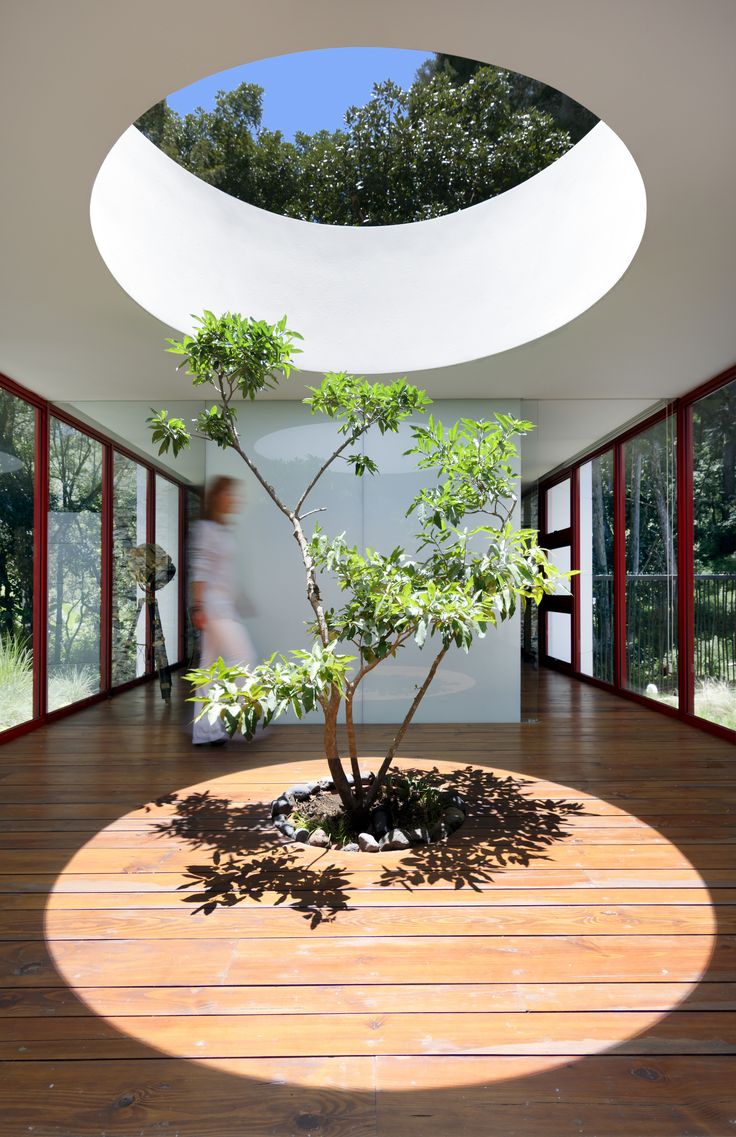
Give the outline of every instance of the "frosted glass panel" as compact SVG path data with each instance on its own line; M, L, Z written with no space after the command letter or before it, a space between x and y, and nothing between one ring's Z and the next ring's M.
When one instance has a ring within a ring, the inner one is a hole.
M310 619L299 552L288 524L238 457L209 444L207 451L207 478L226 473L243 481L244 510L233 522L238 548L243 610L247 628L261 659L311 642L305 625ZM326 509L304 523L308 534L316 522L331 536L345 531L347 542L389 551L398 544L409 545L414 523L404 515L414 493L427 479L403 453L411 441L406 426L400 436L369 437L364 451L379 464L379 476L356 478L344 461L336 463L309 498L305 508ZM518 721L520 676L518 616L477 643L468 655L455 648L445 659L416 721ZM287 505L294 506L307 483L340 439L335 427L318 421L300 404L265 402L244 407L237 427L247 449L253 453L261 471ZM363 686L364 694L355 707L356 721L395 723L402 720L431 663L430 653L410 646L370 675ZM435 401L431 412L447 424L461 417L489 417L497 410L520 416L519 402L492 403L485 400ZM321 577L320 586L327 607L338 606L342 596L329 578ZM308 720L319 724L322 716L313 714Z
M238 456L207 444L207 479L223 473L241 481L242 511L230 520L238 548L238 605L260 661L276 651L286 653L295 648L303 648L313 641L305 626L312 613L305 594L304 574L299 551L288 522L278 510ZM311 479L341 439L336 426L320 423L302 404L265 402L249 405L241 411L238 428L245 449L253 455L260 470L286 504L293 507ZM316 522L331 536L345 532L348 541L362 543L362 481L354 475L343 460L327 473L308 499L305 509L325 509L303 523L309 537ZM337 606L341 595L328 579L320 582L327 606ZM314 712L303 721L321 723L322 715ZM297 721L289 713L279 721Z
M548 559L559 571L567 573L571 570L571 550L569 546L564 546L556 549L548 550ZM555 592L556 595L568 596L571 595L571 583L569 579L556 583Z
M547 612L547 654L554 659L567 663L572 663L571 617L568 613L552 612Z
M417 713L416 722L472 722L517 721L519 716L519 627L518 616L488 633L485 639L477 641L467 655L455 647L447 654ZM404 516L413 496L427 481L427 472L416 469L415 460L403 453L411 444L410 426L404 425L399 435L386 435L366 442L366 452L377 461L382 472L377 478L364 478L364 543L387 551L399 544L411 550L415 525L414 518ZM435 641L429 641L421 651L413 642L402 647L395 660L381 665L363 684L363 722L396 722L403 718L418 687L425 679L435 652ZM471 400L444 400L433 403L432 414L447 426L463 417L490 418L497 410L515 414L508 404ZM520 524L517 508L513 523Z
M570 510L570 478L566 479L546 491L546 507L547 511L546 518L547 532L552 533L569 527L571 523Z

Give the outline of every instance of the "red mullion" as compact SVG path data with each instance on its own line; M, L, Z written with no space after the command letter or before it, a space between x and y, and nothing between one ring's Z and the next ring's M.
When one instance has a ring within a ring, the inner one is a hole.
M47 633L48 611L47 570L47 555L49 492L49 418L46 406L36 404L34 456L34 475L35 489L34 506L33 635L33 705L34 719L44 721L47 709Z
M679 405L677 415L677 529L678 551L678 690L680 711L694 715L694 537L692 405Z
M156 528L155 507L156 498L155 489L155 474L152 468L148 466L147 471L146 520L146 544L155 544L155 532ZM146 602L145 607L146 613L145 623L146 633L146 675L154 674L153 657L153 635L151 606ZM148 591L146 587L146 601L148 600Z
M542 598L537 611L537 622L538 652L539 662L546 665L548 660L547 649L548 638L547 633L547 611L545 603L546 598ZM543 541L543 536L547 530L547 484L543 482L538 485L538 521L539 539Z
M178 581L178 609L179 613L178 628L178 652L177 663L184 662L186 653L186 621L185 616L187 583L186 576L186 538L185 527L186 521L185 498L186 491L183 486L179 485L178 506L178 561L177 565Z
M620 442L615 445L614 454L614 678L615 686L623 690L626 686L626 637L627 633L626 610L626 552L625 529L626 518L625 503L625 465L624 444Z
M571 471L571 502L570 506L571 528L571 569L579 572L580 566L580 536L579 513L579 470L577 466ZM572 645L572 669L576 674L580 672L580 624L581 604L579 575L574 575L570 584L573 601L571 639Z
M109 444L105 444L103 452L102 491L102 512L101 587L101 613L100 668L101 692L108 694L112 687L112 598L113 576L113 447Z

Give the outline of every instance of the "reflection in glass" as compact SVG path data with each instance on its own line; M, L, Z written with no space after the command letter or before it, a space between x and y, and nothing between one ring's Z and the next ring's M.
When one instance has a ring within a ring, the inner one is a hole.
M732 382L697 402L693 408L694 555L694 639L695 713L701 717L736 730L736 382Z
M624 447L626 510L626 684L629 689L676 706L678 694L676 474L674 417L670 416L626 443Z
M0 731L33 718L33 643L34 494L35 411L31 405L0 388L0 495L3 501L0 516Z
M100 690L101 553L102 445L82 432L52 417L50 423L48 541L48 624L47 631L48 675L48 710L54 710L87 697Z
M610 683L614 683L614 632L613 541L614 521L613 470L613 451L608 451L580 467L578 477L579 497L580 569L579 583L580 607L580 668L583 673Z
M170 558L174 571L178 572L179 548L179 486L156 474L155 485L156 520L155 525L155 542ZM170 665L179 661L179 598L178 577L174 576L169 582L160 586L156 594L165 650Z
M570 508L570 479L566 478L561 482L548 489L546 493L546 527L549 534L569 527L571 523Z
M184 640L185 660L190 666L194 667L198 656L198 637L191 618L191 598L188 594L185 598L184 611L185 626L184 631ZM188 545L193 524L199 519L201 511L201 498L199 493L191 488L184 491L185 497L185 539Z
M146 542L147 472L144 467L115 451L113 461L113 520L112 525L113 545L112 597L112 685L122 684L144 674L146 667L146 620L144 604L145 591L135 577L131 560L132 549Z

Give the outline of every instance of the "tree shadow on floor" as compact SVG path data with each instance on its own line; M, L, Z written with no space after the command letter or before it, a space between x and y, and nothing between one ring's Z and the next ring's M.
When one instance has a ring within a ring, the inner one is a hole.
M400 886L410 891L418 887L444 884L455 889L469 888L477 890L494 883L498 873L509 867L527 867L533 860L546 859L548 848L572 835L564 827L566 820L583 812L583 803L536 798L523 791L533 789L533 780L510 777L499 778L492 771L468 765L441 779L464 799L468 810L466 823L447 841L415 848L403 857L398 865L384 868L378 884L383 887Z
M312 928L337 919L340 912L351 910L350 898L356 885L350 868L358 855L369 870L387 854L343 854L340 849L318 850L295 844L281 844L263 803L239 804L205 791L186 794L172 793L160 798L145 810L173 807L173 812L153 827L163 837L185 842L194 849L211 852L211 860L187 865L182 901L193 906L192 913L213 914L218 907L232 907L243 902L285 905L302 915ZM532 797L534 781L510 777L501 778L482 768L468 766L447 776L434 769L429 775L462 797L468 810L466 823L446 841L415 847L403 854L390 854L391 864L381 863L375 883L380 887L400 887L407 890L432 886L479 890L493 884L499 873L510 867L527 867L533 860L546 859L550 846L571 836L564 823L584 810L581 803ZM427 777L427 772L401 767L404 774Z
M205 791L186 794L171 793L160 798L145 810L173 806L175 813L153 827L163 837L187 842L195 849L212 850L211 862L186 865L187 881L178 888L188 891L182 898L185 903L196 905L192 912L208 915L220 907L232 907L245 901L267 903L274 906L287 905L302 914L311 927L336 919L338 913L349 909L349 877L345 870L327 860L325 851L280 843L280 838L268 820L268 812L263 803L236 805L230 800ZM313 857L305 862L305 854Z

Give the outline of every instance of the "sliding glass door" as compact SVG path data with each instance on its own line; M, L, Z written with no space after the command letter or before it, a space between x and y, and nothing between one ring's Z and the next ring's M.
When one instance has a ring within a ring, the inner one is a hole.
M47 521L47 709L52 711L87 698L101 690L102 554L102 484L103 448L100 442L65 422L51 416L49 442L49 503Z
M0 388L0 496L2 500L0 515L0 731L22 724L34 718L34 558L36 487L36 409L10 392Z

